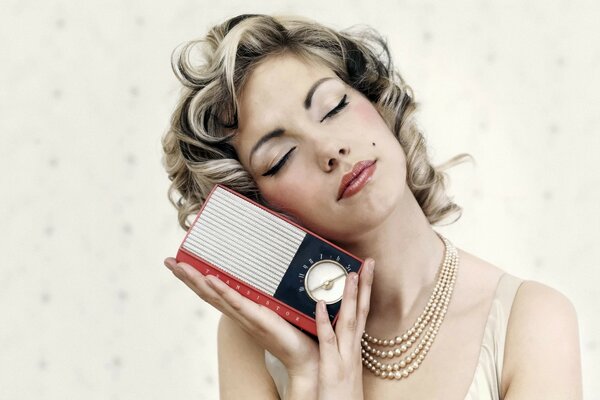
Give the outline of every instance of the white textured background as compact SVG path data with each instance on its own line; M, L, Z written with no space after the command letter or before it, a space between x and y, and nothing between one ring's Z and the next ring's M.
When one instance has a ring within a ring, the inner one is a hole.
M171 50L179 43L203 35L209 27L241 12L298 13L340 29L360 22L372 25L387 37L397 65L422 105L420 120L432 149L435 162L465 151L476 157L477 165L462 165L454 169L452 191L465 210L462 220L443 231L460 246L523 278L541 281L565 293L577 307L580 323L586 399L600 399L600 338L598 289L600 224L598 163L600 118L600 32L594 25L600 18L600 5L591 1L379 1L377 7L365 1L266 1L259 3L172 0L168 3L133 1L0 1L0 237L0 399L217 399L215 330L218 314L172 276L161 263L164 257L175 253L183 234L176 224L176 214L166 199L167 178L162 168L160 143L179 90L169 64Z

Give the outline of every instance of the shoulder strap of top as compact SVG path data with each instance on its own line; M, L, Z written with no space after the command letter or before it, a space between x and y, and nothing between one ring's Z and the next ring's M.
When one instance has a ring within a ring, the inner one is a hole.
M505 272L501 277L497 287L494 299L495 306L493 311L497 313L495 332L497 355L496 362L497 382L501 383L501 378L504 360L504 351L508 324L511 311L515 296L523 280Z
M477 366L465 400L500 400L500 387L504 356L504 348L508 323L513 301L522 280L505 272L498 280L486 323Z

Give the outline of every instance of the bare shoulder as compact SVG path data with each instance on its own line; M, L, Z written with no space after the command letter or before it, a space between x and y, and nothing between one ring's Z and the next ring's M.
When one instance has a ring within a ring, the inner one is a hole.
M581 365L577 314L571 301L563 294L557 290L541 283L533 281L523 281L514 299L508 323L505 348L505 361L502 376L502 391L508 399L533 398L558 399L582 399Z
M223 314L219 320L218 331L218 352L220 399L279 399L276 388L270 375L266 369L264 355L264 349L257 344L248 333L241 328L238 323Z

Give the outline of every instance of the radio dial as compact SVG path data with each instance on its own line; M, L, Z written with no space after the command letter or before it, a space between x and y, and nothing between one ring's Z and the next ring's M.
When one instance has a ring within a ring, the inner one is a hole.
M346 269L339 263L333 260L322 260L312 265L306 274L305 282L305 288L307 293L313 300L318 301L323 300L327 304L332 304L341 301L345 284L347 273Z

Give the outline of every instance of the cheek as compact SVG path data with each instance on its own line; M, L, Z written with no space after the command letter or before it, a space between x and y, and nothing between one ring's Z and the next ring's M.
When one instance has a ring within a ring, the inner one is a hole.
M307 196L307 190L303 189L301 181L294 180L290 183L281 182L271 188L261 188L260 190L264 197L274 208L297 215L297 211L300 205L305 204L308 199Z
M260 190L264 198L274 210L282 213L298 224L312 230L316 229L313 222L325 220L327 216L322 213L325 207L322 207L321 199L314 195L315 187L314 182L308 182L299 177L296 179L292 179L284 181L279 181L277 185L269 188L262 186Z
M379 124L383 122L380 115L372 104L368 100L361 97L355 102L354 111L357 117L362 121L367 123L371 125L375 123Z

